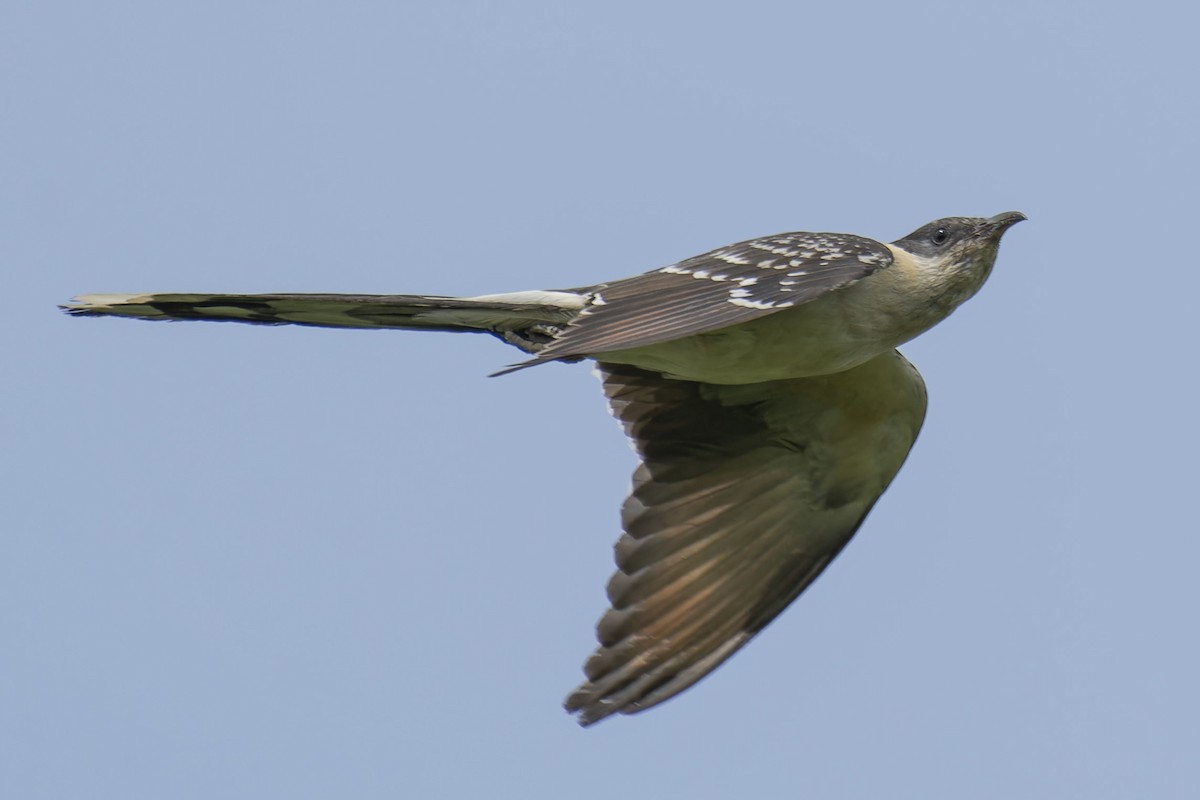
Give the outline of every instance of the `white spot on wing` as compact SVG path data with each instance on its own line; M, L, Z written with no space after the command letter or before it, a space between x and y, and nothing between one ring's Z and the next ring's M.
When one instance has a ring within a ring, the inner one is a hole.
M717 251L712 255L716 258L727 263L735 265L745 265L750 263L748 259L733 252L729 251Z
M730 297L727 302L737 306L761 310L790 307L795 304L792 301L778 302L751 300L739 297Z

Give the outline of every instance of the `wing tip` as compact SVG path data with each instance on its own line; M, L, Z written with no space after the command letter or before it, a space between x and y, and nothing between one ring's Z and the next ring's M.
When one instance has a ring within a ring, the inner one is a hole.
M605 693L602 688L589 681L576 688L563 702L564 710L573 715L578 725L583 728L588 728L616 714L628 715L636 713L656 703L645 704L637 700L629 700L625 698L614 698Z
M557 356L547 357L540 355L526 361L510 365L498 371L489 374L488 377L499 377L540 365L557 362L560 363L575 363L579 361L584 360L585 356Z
M499 377L520 371L548 361L544 359L534 358L526 361L508 365L502 369L489 374L488 377Z
M609 716L618 712L617 708L604 706L603 701L592 702L590 692L582 687L567 697L563 704L564 710L573 715L577 724L582 728L588 728Z
M564 700L563 707L567 712L576 715L576 721L583 728L589 727L615 714L630 715L652 708L680 695L714 671L757 633L743 630L718 645L697 659L693 654L681 654L645 672L630 670L628 665L588 681L578 687Z

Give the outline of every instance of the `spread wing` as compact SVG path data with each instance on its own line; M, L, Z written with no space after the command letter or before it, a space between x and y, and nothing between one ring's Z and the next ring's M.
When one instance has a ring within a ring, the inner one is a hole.
M617 571L607 587L612 607L597 624L599 647L585 665L586 680L564 703L585 726L614 713L636 713L676 695L712 671L762 629L815 579L848 541L905 460L925 415L925 387L917 371L894 350L848 372L828 376L746 385L713 385L671 380L630 366L600 364L605 393L642 459L621 516L625 533L616 545Z
M885 244L849 234L811 233L789 233L733 244L648 273L590 288L591 303L537 356L536 362L635 348L730 326L803 303L861 279L892 263L892 253Z

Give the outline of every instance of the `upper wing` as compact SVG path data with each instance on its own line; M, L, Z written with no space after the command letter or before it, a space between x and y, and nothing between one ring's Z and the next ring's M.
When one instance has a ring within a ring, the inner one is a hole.
M621 513L625 532L616 546L617 571L607 586L612 607L597 624L599 647L585 665L586 680L564 703L585 726L614 713L635 713L672 697L705 676L763 628L814 580L847 542L908 455L925 415L925 387L917 371L895 350L854 369L834 375L747 385L714 385L672 380L629 366L601 364L605 391L643 460L634 475L633 490Z
M761 238L724 247L648 273L590 288L592 302L534 360L542 361L630 349L734 325L802 303L856 281L892 264L892 252L882 243L854 235L798 232Z

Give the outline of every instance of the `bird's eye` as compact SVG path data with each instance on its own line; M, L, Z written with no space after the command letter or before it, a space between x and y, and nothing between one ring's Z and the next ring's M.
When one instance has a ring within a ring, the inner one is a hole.
M932 244L939 245L945 244L949 237L949 231L945 228L938 228L932 233L931 238Z

